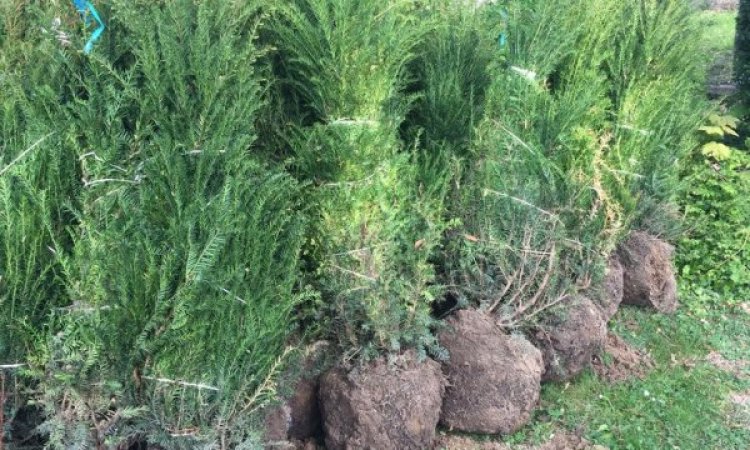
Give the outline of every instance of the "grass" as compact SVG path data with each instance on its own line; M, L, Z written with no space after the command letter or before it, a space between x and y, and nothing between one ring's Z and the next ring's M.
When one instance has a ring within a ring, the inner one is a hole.
M698 17L700 26L704 31L704 43L707 54L719 51L727 51L733 49L737 13L733 11L704 11Z
M698 17L699 26L703 31L703 53L706 57L706 63L708 67L710 82L717 84L729 82L732 76L732 52L734 45L734 40L737 14L733 11L704 11Z
M555 429L582 430L586 438L593 443L616 449L744 449L750 447L750 429L739 428L731 422L732 408L727 399L729 393L750 389L750 381L737 378L701 361L712 350L718 351L729 360L750 359L750 315L737 310L714 311L706 318L697 318L682 312L674 316L656 315L640 309L622 308L611 328L632 344L650 350L657 367L644 379L612 384L598 378L589 370L572 383L547 385L543 388L541 405L532 425L509 438L509 443L545 441Z

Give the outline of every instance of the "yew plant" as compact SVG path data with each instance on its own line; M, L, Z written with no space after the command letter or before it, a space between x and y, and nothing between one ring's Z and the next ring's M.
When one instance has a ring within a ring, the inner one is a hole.
M238 448L254 440L251 420L273 395L275 373L280 369L295 322L293 311L303 294L298 288L298 261L306 225L297 182L254 153L254 120L263 104L261 77L256 71L256 32L263 15L256 3L174 1L147 4L117 1L108 7L108 33L89 57L79 51L76 29L65 29L74 45L65 45L55 33L43 34L46 61L55 77L36 78L35 110L7 113L2 142L21 152L51 128L53 135L32 153L1 178L0 193L7 208L0 215L0 226L6 270L12 268L10 289L2 288L2 307L14 313L10 320L44 331L28 361L41 382L40 398L47 414L51 448L99 448L141 435L168 448L194 448L199 444ZM9 80L21 94L30 88L20 76ZM52 23L51 11L42 11L39 24ZM52 316L48 331L37 319ZM13 138L22 126L30 131L20 139ZM76 23L75 10L60 21ZM58 211L67 211L71 218L61 223ZM92 423L91 417L105 416L107 421Z
M406 69L424 35L416 13L417 2L361 0L300 0L279 5L270 31L272 46L278 49L279 88L287 98L297 102L289 109L299 111L297 119L290 120L286 130L291 144L292 171L301 179L311 184L308 194L315 199L316 232L311 238L309 250L315 257L312 281L320 290L325 303L323 315L331 319L330 331L346 349L370 356L382 351L397 351L406 347L426 348L432 346L430 304L436 294L432 283L434 271L428 260L442 232L440 197L428 195L433 186L418 185L416 167L397 134L411 100L404 92L407 79Z
M679 185L678 160L693 146L693 132L706 108L700 101L698 67L691 57L697 50L690 7L679 1L585 2L560 0L512 2L490 6L489 20L502 21L507 44L498 45L492 80L464 169L453 209L461 220L464 232L456 234L448 254L448 285L456 287L456 295L499 314L502 321L511 326L527 323L570 293L590 288L600 276L607 256L626 232L635 226L672 239L679 220L672 205Z
M489 310L507 327L525 326L572 293L593 287L618 240L634 227L672 238L678 219L669 213L681 180L676 166L695 145L695 129L703 115L694 22L684 0L513 0L476 6L450 0L301 0L264 2L112 1L101 6L108 28L89 56L81 51L87 38L80 16L68 4L0 1L0 346L0 363L25 362L48 420L42 427L51 448L105 448L145 438L166 448L250 448L258 443L260 410L273 398L276 377L293 343L321 337L336 340L341 358L348 361L415 349L443 356L434 340L435 303L447 295Z
M47 64L58 46L33 31L39 17L45 17L45 10L14 2L3 2L0 7L0 90L3 94L0 100L0 234L0 365L25 363L37 340L44 334L49 315L53 309L66 306L69 302L58 257L72 249L66 228L76 222L70 210L74 207L80 186L74 154L63 145L66 140L65 127L60 124L59 89L64 80L56 64Z

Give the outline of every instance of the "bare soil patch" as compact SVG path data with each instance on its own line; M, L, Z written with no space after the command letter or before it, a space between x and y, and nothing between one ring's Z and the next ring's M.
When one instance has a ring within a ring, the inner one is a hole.
M600 356L596 355L594 356L592 365L597 376L611 383L620 382L635 378L643 379L654 367L654 362L651 356L648 352L638 349L632 346L620 337L609 331L605 345L604 355Z
M739 0L709 0L709 8L714 11L733 11L738 9L739 4Z
M734 393L730 395L730 401L736 405L746 407L750 407L750 391L744 391L746 392Z
M750 430L750 390L742 392L737 392L730 394L729 399L731 406L731 410L729 416L729 420L734 426L745 429Z
M731 374L738 378L745 379L750 378L750 361L744 360L728 360L723 355L716 351L712 351L706 356L705 361L720 370Z
M607 323L616 314L623 299L624 277L624 272L623 267L617 255L612 255L609 260L604 279L602 281L601 286L592 297L595 302L600 309Z
M280 395L280 403L267 409L265 413L265 426L264 441L268 447L299 447L299 442L304 442L314 438L322 437L321 413L319 407L318 391L321 369L328 364L327 360L330 354L330 344L325 341L319 341L306 348L296 365L288 369L282 378L281 384L284 388Z

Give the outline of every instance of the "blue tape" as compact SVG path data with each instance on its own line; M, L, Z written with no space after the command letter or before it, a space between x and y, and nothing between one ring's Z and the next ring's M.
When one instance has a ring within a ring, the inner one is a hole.
M505 48L507 44L507 35L506 30L500 33L498 39L498 43L501 48ZM500 14L504 25L504 29L507 30L508 17L508 13L505 9L501 9Z
M91 2L86 0L71 0L84 21L84 26L88 28L92 17L96 22L98 26L92 33L84 48L84 54L90 54L95 43L101 36L105 30L106 27L98 12Z

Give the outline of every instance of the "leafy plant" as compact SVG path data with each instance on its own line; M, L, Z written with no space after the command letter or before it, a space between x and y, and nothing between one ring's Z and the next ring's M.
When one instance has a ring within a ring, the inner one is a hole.
M421 14L429 29L417 48L414 59L409 65L412 83L408 90L416 97L402 126L404 140L408 143L419 140L429 157L437 159L451 155L466 156L477 123L481 118L484 106L484 97L491 82L490 66L496 65L501 54L492 25L494 17L487 17L485 10L474 10L450 1L432 1Z
M572 290L583 290L599 279L606 256L625 232L635 226L669 238L677 237L678 216L669 212L678 188L677 162L691 144L693 132L704 109L698 99L698 67L688 56L698 43L691 34L692 12L684 3L675 1L597 2L593 5L562 1L515 2L491 7L502 9L507 17L508 48L497 48L497 60L487 94L483 120L479 121L458 200L454 207L464 226L451 252L458 257L451 261L449 284L457 287L457 296L471 299L499 314L510 326L526 322L562 299Z
M750 229L747 225L747 219L750 215L750 157L747 152L724 144L723 139L738 135L734 128L740 123L735 117L714 115L708 116L708 124L698 129L702 143L685 162L682 174L686 187L680 199L688 228L687 234L681 239L678 263L683 281L693 292L705 294L695 296L702 300L690 305L695 311L703 311L719 302L728 303L743 301L750 290ZM720 294L720 299L708 293Z

